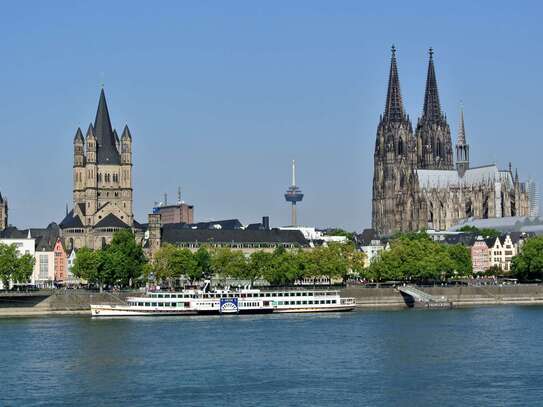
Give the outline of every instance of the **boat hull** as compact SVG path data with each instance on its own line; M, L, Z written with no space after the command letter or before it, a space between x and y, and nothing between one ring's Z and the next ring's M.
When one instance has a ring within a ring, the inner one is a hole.
M156 310L152 309L148 310L143 310L131 309L127 307L120 307L96 306L92 305L91 308L91 317L116 317L139 316L176 316L197 315L197 312L193 310Z
M312 313L335 312L348 312L354 310L355 306L351 305L347 306L337 306L333 307L313 308L308 307L306 308L278 308L274 310L274 313Z

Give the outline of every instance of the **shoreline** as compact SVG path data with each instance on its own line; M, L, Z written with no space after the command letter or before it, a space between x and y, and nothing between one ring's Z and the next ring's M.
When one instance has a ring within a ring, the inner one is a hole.
M20 295L12 297L0 297L0 318L63 316L71 315L73 316L90 315L90 303L123 303L125 298L132 293L98 293L76 292L74 293L53 293L47 296L29 296L22 301ZM508 306L512 305L527 306L543 306L543 286L517 286L449 287L423 287L422 289L435 296L445 298L450 307L430 307L430 309L472 308L490 306ZM354 312L389 310L427 309L425 304L409 301L394 288L368 288L355 286L340 289L342 297L354 297L356 304Z

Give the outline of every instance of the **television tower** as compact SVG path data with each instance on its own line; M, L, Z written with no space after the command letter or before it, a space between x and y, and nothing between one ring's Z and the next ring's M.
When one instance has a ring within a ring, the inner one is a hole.
M302 201L304 195L300 189L296 186L295 171L295 162L293 159L292 164L292 184L285 193L285 197L286 201L291 203L292 212L291 217L292 217L291 222L292 226L297 226L296 203Z

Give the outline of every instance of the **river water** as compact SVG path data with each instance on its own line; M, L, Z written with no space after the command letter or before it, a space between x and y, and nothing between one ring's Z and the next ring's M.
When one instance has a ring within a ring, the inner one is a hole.
M46 405L51 406L327 406L470 406L509 405L528 406L543 405L543 307L489 307L457 310L419 310L331 314L206 317L152 317L136 319L94 319L74 316L0 319L0 406Z

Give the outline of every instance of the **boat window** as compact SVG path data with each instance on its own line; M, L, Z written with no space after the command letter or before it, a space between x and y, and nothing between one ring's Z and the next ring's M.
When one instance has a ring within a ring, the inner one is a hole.
M307 296L307 294L308 293L304 292L303 291L302 296Z
M158 305L159 306L164 306L164 303L163 302L159 302Z
M312 305L314 303L312 302L314 301L310 300L309 299L308 304Z
M308 293L308 296L313 296L314 294L315 293L310 293L312 292Z
M302 301L302 304L307 305L307 301Z
M272 293L272 297L276 297L277 295L277 293Z
M296 305L300 305L301 303L301 301L296 301Z
M163 298L163 295L162 294L158 294L157 297L159 298Z
M170 294L166 294L165 293L164 298L170 298Z
M142 302L138 302L138 306L144 306L144 303Z
M330 300L326 300L326 304L330 304Z
M332 304L336 304L336 300L332 300Z
M320 303L321 304L325 304L325 300L321 300Z
M158 305L156 304L158 303L154 302L150 304L152 305L151 306L155 307Z

